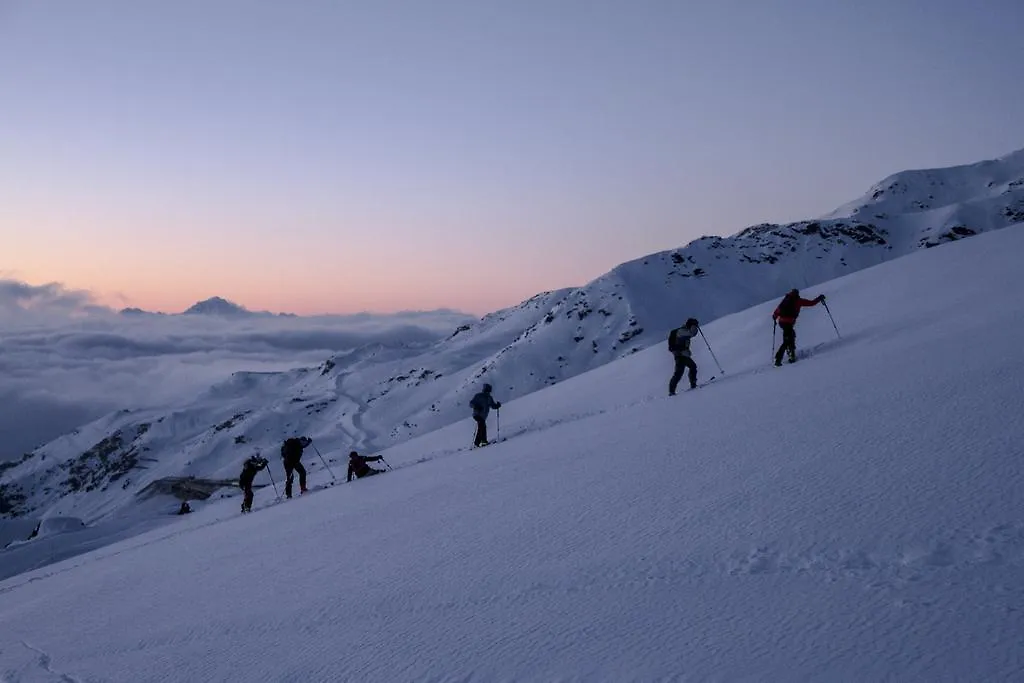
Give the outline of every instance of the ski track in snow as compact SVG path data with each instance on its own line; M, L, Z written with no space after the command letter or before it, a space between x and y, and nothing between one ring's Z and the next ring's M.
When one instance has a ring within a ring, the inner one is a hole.
M52 665L52 659L49 654L25 641L21 641L21 645L28 651L28 660L14 667L9 664L5 664L5 668L0 672L0 683L43 683L47 682L64 683L85 683L85 681L74 676L54 669ZM0 650L0 661L8 662L7 654L18 659L15 653L5 653Z
M604 572L576 573L561 580L537 582L513 591L429 602L415 607L402 604L389 605L389 609L406 613L430 613L547 599L544 594L600 593L645 588L654 584L673 584L687 579L715 577L721 579L784 575L812 577L827 583L845 580L861 583L864 589L883 591L898 606L931 606L935 601L903 595L917 585L930 581L954 585L960 573L982 566L1024 569L1024 525L1002 524L974 533L955 534L928 544L883 556L855 548L788 553L761 546L748 550L737 551L722 561L663 559L656 561L639 560ZM1011 582L985 585L991 603L982 605L987 609L1024 614L1024 586Z
M779 574L818 576L829 582L845 578L861 581L866 588L890 592L898 605L917 604L929 606L936 601L903 596L899 592L911 589L920 582L936 579L947 582L955 582L959 573L979 567L1009 567L1016 571L1024 568L1024 525L1004 523L976 532L964 532L945 535L937 533L929 543L887 555L881 555L854 548L839 551L787 553L764 545L745 553L737 553L721 564L720 569L731 576ZM1024 613L1024 587L1014 583L995 583L986 587L992 602L987 608ZM1017 604L1006 602L1011 596Z
M615 567L582 569L560 577L533 581L499 591L460 591L413 601L400 593L363 607L348 603L347 608L367 613L355 615L372 622L376 611L383 611L394 618L424 623L438 623L486 614L513 614L526 610L544 610L547 604L586 601L609 602L646 600L644 596L694 590L704 581L751 582L775 576L809 578L824 584L858 584L864 592L876 593L894 609L948 609L948 605L934 597L937 591L952 591L969 581L972 610L1012 615L1024 628L1024 587L1016 580L1024 566L1024 525L1002 524L975 532L952 533L921 546L882 556L854 548L823 551L810 549L792 554L765 546L735 552L721 560L663 557L639 558ZM212 638L245 640L255 635L295 629L290 612L280 617L265 612L257 622L213 616L206 624L184 630L164 631L115 647L105 654L117 657L133 653L153 658L159 666L175 661L177 652L204 652L204 644ZM23 645L34 654L32 662L14 670L8 665L2 680L6 683L41 681L80 683L84 680L54 669L49 654L23 641ZM339 604L327 596L321 605L304 614L297 636L315 638L320 633L317 624L330 623ZM312 680L346 680L367 674L369 680L379 680L373 667L348 669L335 664L307 667ZM476 675L459 665L459 674L419 677L415 680L497 680L487 670ZM980 567L992 568L996 581L980 582L968 573ZM587 676L575 677L545 677L544 680L588 680ZM191 676L203 676L203 667L190 667ZM274 680L299 680L289 677ZM161 677L152 680L175 680Z
M353 407L347 411L346 417L351 427L351 431L348 435L352 443L351 448L355 450L362 448L363 444L376 438L376 434L369 433L363 425L364 415L368 406L365 401L347 393L341 393L338 387L344 385L344 379L348 377L347 371L336 380L336 394L350 403Z

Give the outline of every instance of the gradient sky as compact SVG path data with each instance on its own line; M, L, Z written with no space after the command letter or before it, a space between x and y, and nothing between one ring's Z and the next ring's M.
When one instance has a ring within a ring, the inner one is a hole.
M105 303L177 312L199 299L218 294L253 308L306 313L453 307L478 314L515 303L541 290L582 284L623 261L683 244L704 234L732 234L752 223L812 218L860 195L873 183L898 170L973 162L1024 147L1022 0L368 0L359 2L296 0L52 1L0 0L0 275L91 290Z

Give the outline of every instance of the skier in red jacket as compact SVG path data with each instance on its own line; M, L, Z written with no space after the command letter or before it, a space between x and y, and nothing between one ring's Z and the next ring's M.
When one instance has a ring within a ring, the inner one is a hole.
M773 313L772 317L782 329L783 337L782 343L775 355L775 366L780 366L784 352L788 352L790 364L796 362L796 350L795 346L796 338L794 326L802 307L814 306L821 302L825 301L825 295L820 295L811 301L800 297L799 290L794 288L780 302Z

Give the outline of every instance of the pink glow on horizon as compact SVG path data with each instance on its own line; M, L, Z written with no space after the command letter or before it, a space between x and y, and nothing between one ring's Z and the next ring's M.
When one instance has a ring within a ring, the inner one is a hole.
M624 261L683 245L703 235L729 235L758 223L809 219L830 211L895 171L974 162L1019 149L1024 105L1016 64L1024 63L1024 2L990 0L984 12L972 3L874 3L886 21L856 3L753 3L742 13L729 3L505 3L501 8L475 2L409 3L400 12L386 3L264 3L240 13L231 3L0 3L0 94L0 269L31 283L57 282L93 292L105 303L174 313L215 295L253 309L310 314L448 308L481 314L517 303L541 291L583 285ZM808 57L807 36L828 36L828 48Z
M247 221L206 216L155 215L106 218L103 207L58 207L25 206L16 216L0 209L0 254L17 254L15 277L30 283L59 282L70 288L92 291L98 302L113 308L133 307L168 313L179 312L204 299L218 295L253 310L310 314L377 312L447 308L482 315L520 302L541 291L584 284L616 264L610 260L600 263L600 242L583 243L566 256L561 250L536 248L549 225L541 223L537 229L517 229L510 216L481 219L490 229L479 236L474 234L475 222L433 224L433 218L418 219L399 215L357 215L323 218L287 231L268 219ZM480 240L484 240L487 257L479 258ZM33 225L32 231L18 229L23 225Z
M213 296L220 296L253 311L269 311L273 313L291 313L303 316L320 315L340 315L362 313L388 314L404 311L451 309L473 315L482 316L495 310L515 305L536 292L523 295L514 293L503 300L496 295L474 299L469 298L459 301L444 300L433 297L417 300L410 296L390 299L355 295L344 298L325 295L321 296L299 297L293 295L265 298L214 291L197 291L190 295L177 292L145 298L139 297L127 297L120 294L97 295L96 303L115 309L134 307L152 312L169 313L180 313L195 303Z
M204 299L219 296L250 309L292 313L300 315L369 313L390 313L413 310L453 309L476 315L481 315L518 303L542 289L527 279L513 280L489 279L488 274L470 267L461 268L466 279L447 280L442 272L423 273L411 270L346 267L344 271L314 272L291 280L278 269L264 269L240 263L233 267L214 267L201 263L189 268L165 261L134 268L113 268L103 255L78 249L71 252L68 260L49 259L45 265L26 262L25 266L2 274L36 285L57 281L69 289L90 291L96 303L115 309L135 307L154 312L177 313ZM104 262L102 269L86 264Z

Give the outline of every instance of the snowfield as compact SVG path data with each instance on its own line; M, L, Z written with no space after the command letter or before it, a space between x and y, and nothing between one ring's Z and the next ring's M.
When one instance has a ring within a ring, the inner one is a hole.
M718 377L704 388L667 397L671 360L663 343L503 405L500 429L507 441L473 451L470 419L383 451L395 471L274 505L271 488L257 490L253 515L238 515L239 498L209 501L175 523L0 583L0 675L4 681L282 681L1023 680L1024 669L1024 511L1020 506L1024 379L1023 224L916 253L802 291L805 296L825 293L843 338L839 340L822 306L804 310L797 327L799 363L770 366L772 301L709 323L704 330L726 372L720 374L699 337L693 344L702 379ZM330 479L319 467L312 483Z
M459 325L452 314L452 332L441 335L416 327L443 313L399 315L413 325L362 344L349 335L326 334L322 344L338 350L328 358L281 372L238 372L189 401L143 407L133 403L39 447L0 471L0 515L19 519L58 515L83 519L91 529L82 542L94 548L121 534L125 525L164 523L179 503L166 495L163 510L151 505L150 488L178 476L220 481L237 479L241 462L255 451L276 459L282 439L295 433L311 436L326 457L342 457L351 449L385 449L466 421L468 400L486 380L508 401L522 400L531 406L560 401L561 393L535 392L596 370L604 378L637 366L627 362L604 374L598 369L664 343L667 332L691 315L706 323L780 296L794 286L806 287L934 247L999 230L1024 220L1024 149L999 158L962 166L895 173L869 189L864 195L823 218L781 225L758 224L727 238L705 237L681 247L625 262L583 286L541 293L520 304ZM764 335L761 319L749 333L720 335L723 351L740 370L768 351L748 341L746 334ZM181 321L157 324L139 312L132 317L140 339L158 340ZM44 561L27 549L0 564L0 580ZM553 424L551 413L522 410L508 419L526 419L515 430ZM245 321L261 317L237 312L228 301L210 300L196 306ZM588 395L584 401L572 400L558 414L583 415L599 400ZM598 390L612 400L634 391L630 382L614 391ZM283 319L279 332L300 331L304 323ZM223 328L234 337L247 323L237 322ZM173 373L152 390L175 382ZM63 547L45 562L67 556ZM0 539L9 536L0 521Z

